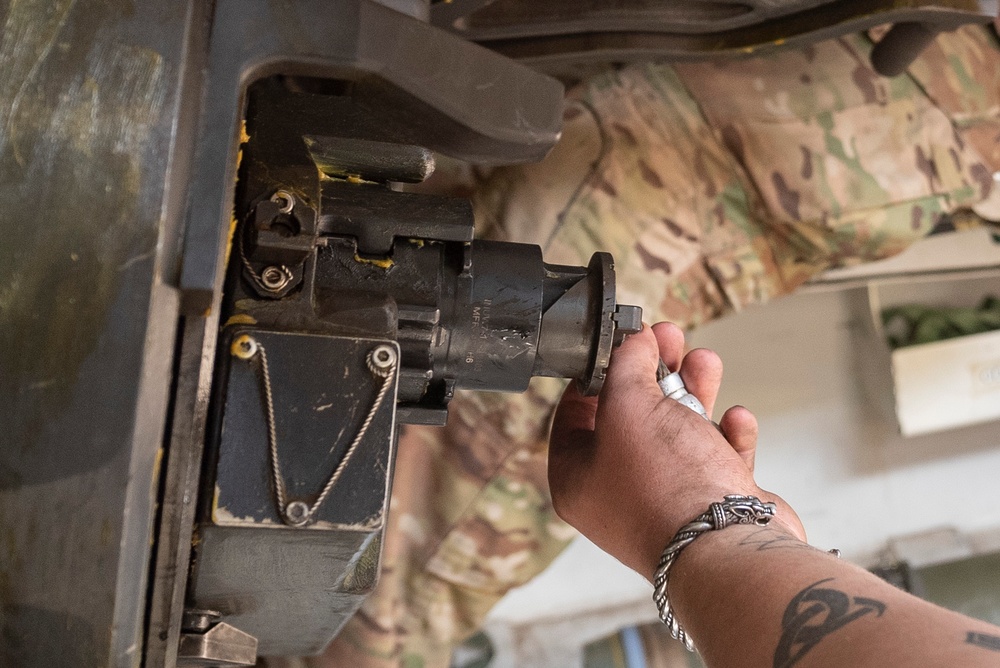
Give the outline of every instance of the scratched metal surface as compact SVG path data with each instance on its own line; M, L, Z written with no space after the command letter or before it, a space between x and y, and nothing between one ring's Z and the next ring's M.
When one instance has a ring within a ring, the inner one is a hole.
M183 200L182 188L166 183L176 119L187 3L93 0L13 0L0 8L0 335L0 657L3 667L138 665L155 496L178 301L164 279L176 272L176 225Z

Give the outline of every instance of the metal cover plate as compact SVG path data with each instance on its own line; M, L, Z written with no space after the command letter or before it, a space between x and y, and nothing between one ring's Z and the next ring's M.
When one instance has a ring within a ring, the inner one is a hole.
M273 397L278 454L289 501L301 500L311 504L343 457L371 407L381 382L366 367L367 352L381 343L397 346L393 341L311 334L287 333L240 328L229 334L226 351L232 339L241 334L251 335L266 351ZM247 361L228 355L214 497L211 503L211 522L220 526L264 526L285 527L278 513L271 477L266 408L258 358ZM390 481L392 436L398 381L397 373L381 406L335 487L305 530L340 529L375 530L382 526Z

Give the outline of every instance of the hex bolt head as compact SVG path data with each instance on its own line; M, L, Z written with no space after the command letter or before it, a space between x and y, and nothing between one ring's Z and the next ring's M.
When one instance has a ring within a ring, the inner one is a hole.
M271 196L270 201L278 206L281 213L288 214L292 212L295 203L294 196L284 190L278 190Z
M386 344L380 344L371 350L369 354L369 365L374 372L382 371L386 371L392 368L395 364L397 356L395 349L391 346Z

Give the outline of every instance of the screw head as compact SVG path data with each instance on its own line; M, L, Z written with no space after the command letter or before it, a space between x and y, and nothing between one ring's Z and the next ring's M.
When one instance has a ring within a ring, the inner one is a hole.
M248 335L244 334L235 338L231 345L231 354L240 359L247 360L251 359L257 354L259 347L255 339Z
M310 518L310 509L308 505L301 501L293 501L286 506L285 513L285 517L289 524L298 527L304 526Z
M382 370L389 369L395 364L396 358L396 350L390 346L385 344L381 344L372 349L370 356L371 363L374 368Z

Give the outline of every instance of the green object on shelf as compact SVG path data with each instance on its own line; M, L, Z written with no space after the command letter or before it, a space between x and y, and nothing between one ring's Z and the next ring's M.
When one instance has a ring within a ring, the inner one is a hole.
M988 296L976 307L931 307L920 305L904 305L883 310L882 319L888 342L892 349L913 345L917 345L1000 329L1000 299L994 296Z

